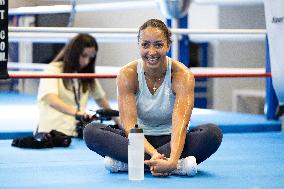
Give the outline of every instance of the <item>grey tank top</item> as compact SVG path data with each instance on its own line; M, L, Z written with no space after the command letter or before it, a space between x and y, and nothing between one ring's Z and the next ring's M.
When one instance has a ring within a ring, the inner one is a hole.
M145 135L154 135L152 136L166 135L170 134L172 129L172 114L175 101L175 96L172 91L171 86L171 72L172 60L167 56L167 69L164 81L154 94L152 95L148 88L145 78L144 73L143 63L142 59L138 59L137 69L139 88L136 94L137 119L138 127L143 129Z

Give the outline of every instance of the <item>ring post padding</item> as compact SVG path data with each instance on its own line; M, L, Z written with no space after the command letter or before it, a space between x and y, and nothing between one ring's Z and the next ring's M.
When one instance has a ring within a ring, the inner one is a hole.
M9 75L7 71L7 61L6 63L1 61L0 62L0 79L8 79L9 77Z
M0 79L7 79L9 76L7 70L8 52L8 1L2 1L2 3L0 3L0 26L1 24L0 33Z

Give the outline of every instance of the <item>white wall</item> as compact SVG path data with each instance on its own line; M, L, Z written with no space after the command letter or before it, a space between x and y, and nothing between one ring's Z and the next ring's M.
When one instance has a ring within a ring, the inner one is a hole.
M219 7L214 5L200 5L192 3L189 9L189 14L188 19L189 17L188 24L190 29L214 29L218 28L219 24L219 20L218 16L219 12Z
M213 29L217 28L224 29L261 29L265 28L264 8L263 5L239 6L226 6L208 5L204 4L200 5L196 4L192 4L189 11L189 25L191 29ZM261 68L265 67L265 45L264 41L238 42L210 41L208 52L209 52L208 63L209 67L248 68ZM248 89L265 90L265 78L249 78L243 79L237 78L231 79L227 78L217 79L208 79L208 107L219 110L232 111L233 95L233 91L240 89Z
M258 41L256 42L222 42L214 44L214 61L213 66L218 67L263 68L265 67L265 41ZM257 5L255 6L233 6L235 7L225 6L219 8L219 28L226 29L264 29L265 27L264 9L262 5ZM212 94L213 98L212 100L213 104L212 105L214 109L232 111L232 96L234 90L243 89L250 89L265 90L265 78L249 78L243 79L237 78L231 79L222 79L214 79L212 83Z
M254 29L261 28L265 28L264 11L262 5L250 6L240 6L228 7L230 6L219 7L215 5L198 5L193 3L189 10L189 26L194 29L229 28L233 29L242 28ZM265 66L265 47L263 42L250 42L246 43L242 42L211 42L209 48L209 65L213 67L255 67L257 68ZM109 28L113 27L124 28L124 27L137 28L148 19L153 18L157 18L165 20L158 7L155 8L140 8L136 10L123 10L77 13L75 19L75 27L104 27ZM264 79L209 79L209 107L221 110L226 110L231 111L232 105L232 94L234 90L242 88L252 88L264 90ZM112 66L122 66L139 57L137 47L137 42L135 39L133 42L117 43L100 43L97 65ZM116 99L116 87L114 79L100 79L110 99ZM35 5L67 3L61 2L27 1L16 0L10 3L10 7L28 6ZM112 2L110 1L95 1L95 3L100 2ZM78 3L89 3L86 0ZM89 2L94 3L94 0Z

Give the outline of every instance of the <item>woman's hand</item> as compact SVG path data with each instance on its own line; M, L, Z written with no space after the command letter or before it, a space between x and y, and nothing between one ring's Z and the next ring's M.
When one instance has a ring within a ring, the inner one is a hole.
M149 166L150 168L150 170L153 176L167 176L171 174L171 172L177 168L177 163L175 163L168 159L164 158L152 159L152 158L149 160L145 160L145 164Z
M164 154L160 154L157 150L156 152L152 154L152 156L150 160L162 159L166 159L165 158Z
M153 176L166 176L170 175L171 172L176 169L176 164L173 163L166 158L164 154L160 154L157 150L152 156L150 160L145 160L145 164L148 165Z
M112 118L116 125L117 123L118 127L119 128L122 130L123 130L123 127L119 118L117 117L112 117Z
M92 119L92 115L89 114L85 112L81 111L77 111L75 114L75 119L79 121L88 122Z

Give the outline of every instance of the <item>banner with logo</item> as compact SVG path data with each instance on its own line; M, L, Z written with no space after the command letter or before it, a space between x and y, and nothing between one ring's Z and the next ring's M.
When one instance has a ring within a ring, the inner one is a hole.
M268 34L268 39L270 55L270 60L272 76L272 82L280 105L284 105L284 0L264 0L266 26Z
M8 56L8 0L0 0L0 79L4 79L8 78L7 66Z

